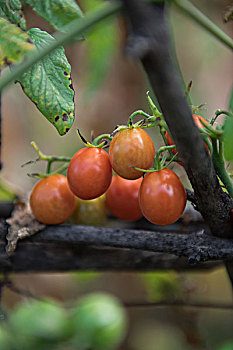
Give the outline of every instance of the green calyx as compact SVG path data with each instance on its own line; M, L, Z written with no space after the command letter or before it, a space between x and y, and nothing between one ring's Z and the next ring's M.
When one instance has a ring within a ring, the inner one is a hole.
M181 161L177 159L177 156L178 152L171 157L168 157L169 153L169 151L175 148L177 146L173 145L170 145L172 146L164 146L160 147L156 154L154 162L154 167L149 169L145 169L134 167L133 168L144 173L149 173L164 170L162 169L168 168L169 165L174 161ZM164 153L161 159L161 153L163 153L164 151Z

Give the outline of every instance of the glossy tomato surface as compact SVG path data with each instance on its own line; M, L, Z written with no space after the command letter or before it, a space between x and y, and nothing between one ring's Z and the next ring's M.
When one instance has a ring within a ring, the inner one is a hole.
M110 144L109 153L110 160L113 168L117 174L126 179L136 179L142 176L142 172L134 169L132 166L144 169L148 169L153 166L155 153L155 148L152 140L150 136L143 129L137 128L130 128L119 131L113 138Z
M177 175L170 169L167 168L160 171L149 173L145 176L142 182L139 193L139 202L143 215L151 222L158 225L168 225L174 223L182 214L184 210L186 203L186 192L182 183Z
M134 180L128 180L121 177L117 175L113 177L112 182L109 188L106 193L106 205L109 211L116 217L122 220L134 221L139 219L142 217L142 213L139 204L138 196L139 190L142 180L141 178Z
M109 186L111 182L112 176L112 169L108 154L103 149L95 147L87 147L80 150L74 155L69 164L67 171L67 177L69 186L72 192L78 197L85 200L94 199L102 195L106 191Z
M65 222L72 214L75 209L76 203L76 199L75 197L69 188L66 177L57 173L56 175L52 175L39 181L34 187L31 193L30 198L30 206L33 213L37 220L45 224L59 224Z
M201 120L206 123L207 123L207 120L206 120L202 117L198 115L194 114L193 115L193 119L195 123L198 128L203 128L203 123L202 125ZM174 142L169 133L166 130L165 136L168 143L168 145L174 145ZM171 150L175 155L177 153L177 149L175 148ZM209 151L209 150L208 146L204 143L205 147L207 151L208 153ZM179 164L181 164L180 162ZM179 154L178 155L179 157Z

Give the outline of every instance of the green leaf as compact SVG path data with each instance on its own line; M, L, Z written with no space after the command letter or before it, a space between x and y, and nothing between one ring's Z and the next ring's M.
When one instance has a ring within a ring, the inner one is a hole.
M26 53L31 50L34 49L34 45L30 42L28 34L22 30L14 24L10 23L6 18L0 18L0 66L8 65L14 63L19 62Z
M67 60L63 47L60 47L34 65L18 79L26 95L33 101L49 122L51 122L56 128L61 136L67 133L72 125L74 120L74 91L71 78L71 67ZM50 34L37 28L33 28L28 31L31 40L35 45L37 49L39 49L53 40L55 40Z
M23 16L21 1L19 0L7 0L9 1L4 0L0 0L0 17L7 19L12 23L15 24L23 30L26 30L26 27L24 15Z
M233 159L233 118L229 116L227 116L225 120L224 127L224 155L226 160L228 161L232 161Z
M76 0L45 0L41 1L35 0L23 0L28 4L42 17L45 19L57 30L66 32L65 26L72 21L77 19L83 17L83 13L75 1Z
M232 89L229 103L229 110L233 112L233 87Z

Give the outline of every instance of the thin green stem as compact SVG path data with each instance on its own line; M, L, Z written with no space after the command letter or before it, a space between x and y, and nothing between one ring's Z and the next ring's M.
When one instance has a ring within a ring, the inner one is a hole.
M46 45L45 45L39 50L33 50L30 54L26 55L23 63L13 68L2 76L0 80L0 92L9 84L19 78L26 70L60 46L68 43L73 40L75 36L83 33L100 21L120 11L121 7L121 3L116 1L110 3L102 5L97 9L90 12L84 17L73 21L66 26L66 33L57 32L54 34L55 40L51 41Z
M169 0L173 3L182 11L203 27L223 43L229 47L229 48L233 49L233 40L216 25L206 16L191 3L190 1L186 0Z
M36 161L42 160L43 161L47 161L51 163L56 162L70 162L71 158L72 157L56 156L50 156L46 155L43 153L42 152L34 141L32 141L31 144L32 145L34 149L37 153L39 157ZM32 161L28 162L25 164L30 164L31 162ZM33 162L34 164L34 161Z
M233 117L233 113L229 112L230 111L222 110L218 109L217 111L216 109L215 115L216 116L212 118L209 124L212 126L220 115L223 115L221 114L231 117Z
M106 141L106 139L111 141L112 140L112 136L109 134L104 134L100 135L94 139L92 143L93 145L93 146L97 147L104 146L105 144L105 139ZM100 141L104 141L104 142L100 143Z
M133 118L138 115L145 117L147 119L151 119L153 121L152 119L153 117L142 110L138 110L134 112L129 116L128 121L128 126L133 123Z
M160 127L160 133L166 146L170 146L169 145L165 136L165 133L164 128ZM173 153L172 153L171 149L169 149L169 153L171 158L173 157Z
M222 142L218 140L218 142L214 137L212 140L213 151L212 156L213 163L217 174L222 182L226 188L232 199L233 197L233 184L230 177L227 172L225 166L223 155L223 146ZM217 146L217 145L217 141L219 144L219 150Z
M30 177L37 178L44 178L49 177L49 176L63 173L67 168L68 166L68 164L66 164L64 165L53 172L49 173L45 172L47 173L34 173L28 174L30 173L26 174Z
M48 161L47 166L46 173L48 174L52 173L51 172L52 161Z

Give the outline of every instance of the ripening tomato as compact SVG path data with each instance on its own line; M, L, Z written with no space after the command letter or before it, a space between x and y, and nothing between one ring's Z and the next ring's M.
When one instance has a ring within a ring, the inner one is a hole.
M205 121L203 122L207 122L207 120L206 120L202 117L198 115L194 114L193 115L193 119L195 123L198 128L203 128L203 125L200 120ZM174 145L174 142L169 133L166 130L165 136L168 143L168 145ZM171 150L175 155L178 152L176 148L174 148L172 149ZM207 145L206 144L205 142L204 144L206 149L209 154L209 149ZM179 153L177 156L179 157ZM180 162L179 164L181 164Z
M77 197L76 198L76 208L72 216L71 217L71 222L72 224L97 226L102 226L104 225L107 218L107 213L105 199L105 194L103 194L103 195L97 198L90 200L83 200Z
M74 155L69 164L67 171L67 177L69 186L72 192L78 197L85 200L94 199L100 196L105 193L111 182L112 178L112 169L108 154L103 149L95 147L87 147L80 150Z
M76 199L72 192L71 192L67 183L67 178L60 174L55 174L57 175L52 175L39 181L34 187L31 193L30 198L30 204L32 212L37 220L45 224L51 224L53 225L62 223L66 221L72 214L75 209L76 203Z
M177 175L170 169L166 168L159 171L152 172L147 174L144 178L141 185L139 193L139 202L143 215L151 222L158 225L168 225L174 223L182 214L184 210L186 203L186 192L182 183Z
M144 169L149 169L153 165L155 153L155 148L152 140L150 136L142 128L136 127L122 130L117 133L113 138L110 144L109 153L110 160L113 168L117 174L126 179L136 179L142 176L143 172L136 170L132 166Z
M141 178L134 180L128 180L121 177L117 175L113 177L112 182L109 188L106 193L106 205L109 211L116 217L122 220L134 221L139 219L143 216L139 205L138 196L139 189L143 178Z

